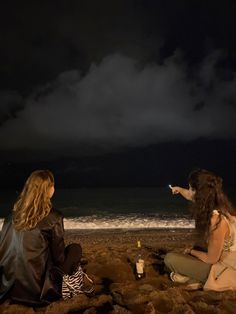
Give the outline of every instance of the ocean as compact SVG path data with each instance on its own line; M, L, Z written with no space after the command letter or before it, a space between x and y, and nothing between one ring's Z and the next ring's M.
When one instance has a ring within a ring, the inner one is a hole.
M169 187L157 188L91 188L69 189L56 189L54 196L52 200L54 207L62 212L65 218L65 229L132 229L155 228L194 228L194 222L191 218L188 208L188 201L184 200L180 195L172 195ZM9 214L17 196L17 191L1 191L0 196L0 229L2 226L3 218Z

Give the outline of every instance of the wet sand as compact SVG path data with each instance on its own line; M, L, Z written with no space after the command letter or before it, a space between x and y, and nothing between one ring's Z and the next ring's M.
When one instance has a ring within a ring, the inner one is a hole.
M81 243L83 250L83 258L86 262L83 267L86 273L94 280L95 292L89 296L83 294L66 301L57 301L46 307L38 308L26 307L22 305L10 305L8 300L0 306L0 313L24 314L37 313L56 313L60 314L69 313L82 313L89 314L98 313L103 314L110 313L115 314L174 313L236 313L236 291L219 292L207 291L185 291L185 285L171 282L168 276L164 271L161 262L156 253L161 249L172 250L180 252L196 243L197 237L193 229L152 229L130 230L111 230L66 230L65 240L67 244L74 242ZM145 277L140 280L135 279L134 267L137 256L136 242L141 240L142 248L142 255L145 261Z

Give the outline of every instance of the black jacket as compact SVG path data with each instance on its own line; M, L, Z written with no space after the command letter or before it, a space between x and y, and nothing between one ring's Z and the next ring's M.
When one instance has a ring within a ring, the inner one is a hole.
M63 251L65 251L63 218L59 212L52 210L47 217L40 221L34 229L27 231L16 231L12 223L12 216L5 219L1 234L0 243L0 301L5 299L6 297L10 297L12 301L30 304L42 304L50 302L61 297L60 284L56 284L53 280L52 273L54 266L59 267L63 264L65 256Z

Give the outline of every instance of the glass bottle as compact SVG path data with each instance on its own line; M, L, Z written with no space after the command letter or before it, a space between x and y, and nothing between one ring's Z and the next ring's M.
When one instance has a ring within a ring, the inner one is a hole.
M142 255L142 251L141 242L139 241L137 241L137 252L138 250L136 261L136 278L139 279L143 278L144 276L144 260Z

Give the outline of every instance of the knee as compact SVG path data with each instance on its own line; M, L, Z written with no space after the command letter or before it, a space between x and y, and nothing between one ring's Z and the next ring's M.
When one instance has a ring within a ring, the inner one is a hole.
M170 269L173 268L170 266L172 266L175 260L176 254L177 253L169 252L171 253L167 253L164 259L164 262L166 266Z
M65 251L66 249L66 255L68 255L69 254L73 256L74 255L81 256L82 254L82 248L80 244L76 243L71 243L73 244L69 244L66 248Z

